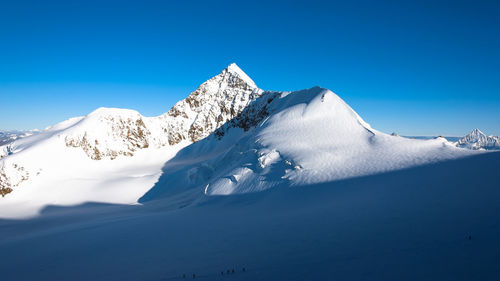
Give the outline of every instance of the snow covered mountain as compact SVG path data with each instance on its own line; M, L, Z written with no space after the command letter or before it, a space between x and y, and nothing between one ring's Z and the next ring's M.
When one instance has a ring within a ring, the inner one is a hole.
M0 146L0 193L0 217L34 216L47 205L73 205L88 202L131 204L173 196L182 196L190 202L201 200L204 196L256 192L280 186L300 186L384 172L466 156L477 152L460 149L444 139L418 140L384 134L373 129L339 97L329 90L318 87L294 92L271 92L262 90L235 64L231 64L218 75L203 83L185 99L180 101L164 114L156 117L145 117L133 110L100 108L86 116L69 119L37 134Z
M32 136L21 138L1 146L0 175L0 252L2 280L183 280L187 279L230 280L498 280L499 225L500 199L498 168L500 154L459 147L443 138L415 139L386 134L375 130L339 97L329 90L318 87L295 92L265 92L235 65L231 65L164 114L156 117L145 117L133 110L101 108L86 116L69 119Z
M31 130L29 131L0 131L0 146L2 146L21 138L25 137L30 136L39 132L39 130Z
M145 117L132 110L107 108L100 108L86 116L69 119L45 130L38 135L0 146L0 163L0 192L3 197L26 181L30 181L30 186L35 186L36 178L51 177L49 181L41 180L54 186L53 180L64 170L68 181L77 178L96 178L94 175L105 166L112 170L118 163L105 161L99 163L87 160L113 160L120 156L125 157L132 157L139 153L148 155L143 157L156 158L149 154L162 155L154 163L158 166L152 173L159 172L162 163L167 160L170 153L174 153L181 147L205 137L226 122L238 115L250 102L263 93L247 75L235 64L231 64L218 75L207 81L185 99L179 102L169 112L157 117ZM138 193L124 201L119 199L113 202L132 202L145 191L138 187ZM127 165L138 162L122 158L118 161ZM94 196L86 196L86 199L99 201L104 199ZM45 194L53 187L47 189L41 187L36 189ZM151 185L154 181L154 175L147 184ZM61 196L56 202L66 201ZM161 150L160 154L156 154L155 150ZM81 169L80 164L86 167Z
M490 150L500 149L500 136L487 136L482 132L476 128L470 134L466 135L457 141L457 146L459 147L477 150L481 149Z
M154 187L138 201L142 202L175 195L181 192L202 189L205 195L227 195L260 191L279 186L303 186L401 169L470 155L474 152L457 148L443 137L427 140L419 140L389 135L375 130L368 124L339 97L329 90L318 87L294 92L266 93L252 103L241 114L217 130L214 134L179 151L175 157L166 163L161 177Z
M199 88L183 100L174 105L167 113L157 117L145 117L132 110L103 108L98 109L79 121L77 125L72 127L64 132L64 139L67 146L82 148L91 159L98 160L105 158L115 159L118 155L127 156L133 156L136 151L151 146L158 148L168 145L172 146L185 141L189 143L199 140L207 136L220 126L238 115L250 102L263 93L247 75L235 64L231 64L218 75L202 84Z

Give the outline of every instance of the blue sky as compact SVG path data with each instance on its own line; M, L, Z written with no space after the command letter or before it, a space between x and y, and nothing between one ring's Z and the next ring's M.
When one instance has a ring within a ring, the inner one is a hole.
M500 135L500 6L494 1L250 1L0 1L0 129L19 129L42 128L74 116L84 115L101 106L136 109L146 116L157 115L167 111L176 101L185 97L201 83L218 73L230 63L235 62L264 90L297 90L317 85L331 89L339 95L376 129L408 135L462 135L477 127L489 134Z

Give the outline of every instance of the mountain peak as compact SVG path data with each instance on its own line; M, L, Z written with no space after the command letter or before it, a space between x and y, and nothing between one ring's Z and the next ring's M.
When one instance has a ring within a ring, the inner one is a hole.
M176 144L183 140L187 140L194 142L204 138L230 120L237 116L253 101L263 94L263 90L259 89L251 78L234 63L228 66L219 74L204 82L193 92L186 99L179 101L165 114L170 118L168 127L169 141L171 145Z
M476 127L472 132L458 140L457 146L476 150L479 149L500 149L500 138L493 136L487 136L481 131Z
M485 135L482 131L477 128L476 128L474 129L473 129L471 133L468 135Z
M240 67L235 63L232 63L228 65L229 66L225 68L232 71L242 71Z
M251 87L253 88L257 88L257 86L253 80L235 63L232 63L226 67L221 73L221 75L226 75L224 74L230 73L233 75L237 76Z

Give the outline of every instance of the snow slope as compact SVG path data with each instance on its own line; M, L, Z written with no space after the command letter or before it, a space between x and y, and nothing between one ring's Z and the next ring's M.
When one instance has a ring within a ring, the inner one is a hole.
M268 93L249 106L249 111L254 112L253 107L262 108L259 104L263 102L267 113L258 125L246 131L237 118L207 138L181 150L176 157L166 163L159 181L139 202L144 202L192 189L203 190L206 195L224 195L260 191L276 186L301 186L390 171L472 155L477 152L457 148L445 139L418 140L384 134L373 129L332 91L318 87L312 89L286 93ZM274 98L269 101L269 95Z
M497 280L500 273L498 264L500 248L498 216L500 212L500 190L497 183L500 179L496 170L500 161L500 153L484 153L476 156L353 179L312 185L302 188L275 188L263 192L224 196L205 196L202 201L189 206L166 198L140 206L85 205L76 207L45 209L40 217L28 220L0 220L0 269L2 280L16 281L31 280L114 280L131 281L192 280L192 273L200 280L387 280L465 280Z
M320 183L400 169L471 155L478 152L461 149L441 138L430 140L417 140L384 134L373 129L339 97L329 90L318 87L294 92L271 92L261 90L236 64L231 64L218 75L208 80L186 98L176 104L165 114L155 117L145 117L133 110L101 108L85 116L70 119L45 130L39 134L21 139L0 147L0 151L6 152L0 162L0 217L21 217L34 216L47 205L65 206L91 202L130 204L148 201L166 196L179 196L186 193L192 202L204 196L256 192L279 186L296 186Z

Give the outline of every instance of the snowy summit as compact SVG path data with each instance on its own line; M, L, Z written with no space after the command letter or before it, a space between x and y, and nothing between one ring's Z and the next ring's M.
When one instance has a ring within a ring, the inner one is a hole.
M500 137L496 136L486 136L483 132L476 128L469 134L463 137L457 142L457 146L460 147L477 150L481 149L490 150L500 149Z

